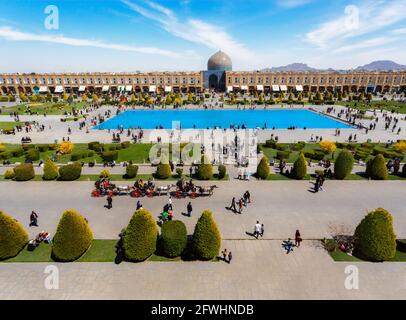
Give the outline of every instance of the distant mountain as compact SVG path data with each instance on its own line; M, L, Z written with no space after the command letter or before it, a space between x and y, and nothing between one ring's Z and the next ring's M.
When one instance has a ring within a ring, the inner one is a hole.
M268 68L263 69L260 71L267 72L319 72L324 71L333 72L335 71L344 72L349 70L337 70L332 68L324 69L319 69L310 67L304 63L293 63L288 65L284 66ZM359 71L387 71L406 70L406 65L401 65L393 61L387 60L380 61L374 61L370 63L363 66L360 66L352 70Z
M310 72L321 71L318 69L310 67L306 64L302 63L293 63L285 66L268 68L263 69L260 71L269 72Z
M370 63L363 66L360 66L355 69L357 71L387 71L394 70L392 71L399 70L406 70L406 65L401 65L396 63L396 62L388 60L383 60L381 61L374 61Z

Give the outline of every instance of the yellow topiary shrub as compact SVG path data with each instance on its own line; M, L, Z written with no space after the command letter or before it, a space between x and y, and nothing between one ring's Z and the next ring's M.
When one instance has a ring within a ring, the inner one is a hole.
M62 154L69 154L73 152L74 146L72 142L66 141L67 142L62 142L59 147L59 152Z
M319 143L320 148L324 151L328 153L332 153L336 150L336 146L335 142L327 140L324 140Z
M105 169L101 171L100 174L100 178L106 178L110 177L110 173L109 170Z
M393 147L397 152L406 152L406 140L400 140L400 141L394 144Z

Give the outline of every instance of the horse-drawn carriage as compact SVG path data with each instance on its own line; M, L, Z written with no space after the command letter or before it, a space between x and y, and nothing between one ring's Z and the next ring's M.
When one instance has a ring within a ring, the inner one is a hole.
M214 189L218 187L214 185L210 186L197 186L193 183L192 178L189 182L185 182L183 179L179 179L176 185L177 189L175 192L175 197L179 199L180 198L190 197L190 198L194 199L199 196L209 196L213 195Z

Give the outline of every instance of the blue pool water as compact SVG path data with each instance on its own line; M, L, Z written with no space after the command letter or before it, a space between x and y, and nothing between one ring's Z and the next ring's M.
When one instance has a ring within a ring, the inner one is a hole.
M351 127L343 123L308 110L160 110L146 111L131 110L122 113L106 121L95 127L95 129L116 129L122 125L124 129L140 127L144 129L154 129L160 126L166 129L173 129L172 122L175 121L180 122L181 128L186 129L193 128L202 129L218 127L223 128L230 128L230 125L239 126L245 125L248 128L261 128L265 126L269 129L274 127L277 129L285 129L291 127L314 129L351 128Z

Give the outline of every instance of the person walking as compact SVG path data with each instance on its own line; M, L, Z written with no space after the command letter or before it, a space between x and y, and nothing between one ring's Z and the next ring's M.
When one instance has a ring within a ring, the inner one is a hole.
M112 207L112 202L113 202L111 194L108 194L107 199L107 209L111 209Z
M245 196L247 203L251 203L250 197L250 193L248 190L245 192Z
M260 225L259 221L257 221L254 228L254 235L256 238L257 240L258 238L259 234L260 236L261 228L261 223Z
M169 210L173 210L172 201L171 195L170 197L169 195L168 204L168 208Z
M260 236L263 237L264 233L264 224L261 224Z
M232 200L231 204L229 208L231 210L234 212L238 211L236 209L236 204L235 197L233 197Z
M230 264L232 259L232 254L231 250L228 254L228 264Z
M192 207L191 202L189 202L187 206L187 213L189 217L191 217L193 208Z
M295 245L296 247L300 247L300 244L302 240L301 235L299 230L296 230L295 235Z
M143 206L142 205L140 201L139 200L137 201L136 210L142 209Z
M226 263L227 262L227 258L228 254L227 249L224 249L222 252L223 259Z
M38 216L36 212L32 211L30 215L30 222L29 226L31 227L32 226L38 226Z
M239 214L243 213L242 212L243 206L243 199L241 198L238 203L239 207Z

